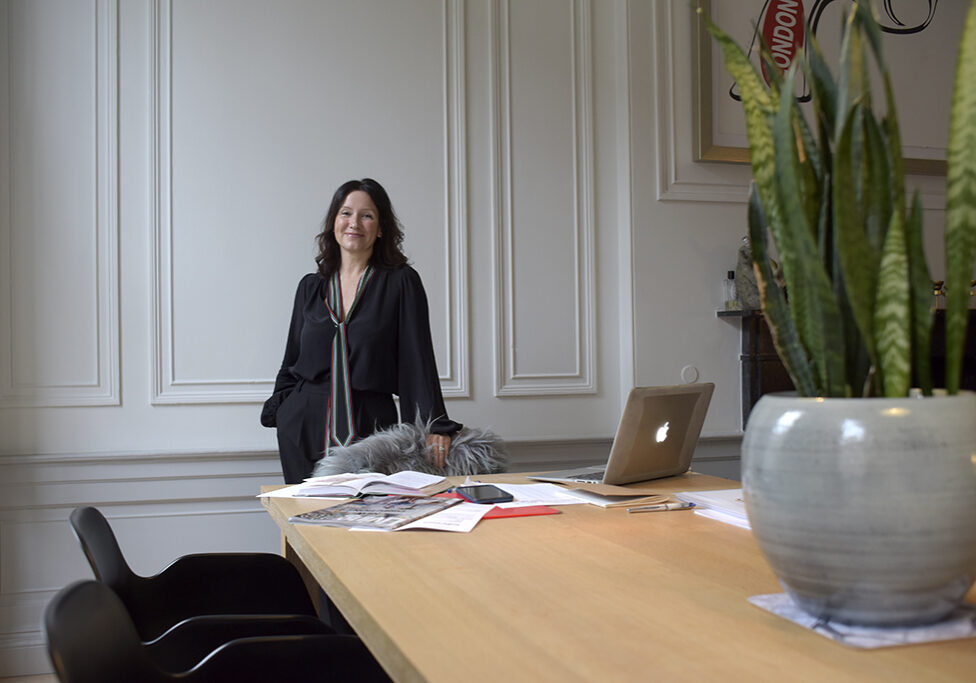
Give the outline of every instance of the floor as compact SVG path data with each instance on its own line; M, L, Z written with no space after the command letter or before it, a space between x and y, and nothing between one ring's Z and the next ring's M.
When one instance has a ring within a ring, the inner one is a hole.
M40 675L23 677L5 678L0 678L0 683L57 683L57 678L52 674L47 675Z

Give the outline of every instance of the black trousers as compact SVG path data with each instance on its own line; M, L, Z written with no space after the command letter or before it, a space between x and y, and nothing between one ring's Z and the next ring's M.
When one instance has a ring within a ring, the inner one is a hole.
M285 484L299 483L310 476L316 462L323 457L325 450L325 425L331 388L329 382L318 384L301 380L279 406L276 416L279 452ZM392 395L379 393L353 390L352 395L357 440L398 422L398 413Z

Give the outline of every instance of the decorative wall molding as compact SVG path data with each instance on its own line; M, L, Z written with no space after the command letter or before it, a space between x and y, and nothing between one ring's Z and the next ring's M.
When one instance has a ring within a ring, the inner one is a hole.
M31 291L14 291L13 267L17 254L13 253L13 235L19 230L31 232L34 225L13 225L11 184L18 171L10 162L12 136L10 108L14 106L9 59L4 59L3 82L7 89L0 101L8 107L2 118L6 124L1 131L0 177L7 181L1 191L7 213L0 218L0 348L6 350L0 359L0 407L40 407L107 406L120 404L119 240L118 236L119 178L118 138L118 0L97 0L91 4L93 32L89 36L92 48L91 81L94 86L93 128L90 139L79 141L81 150L91 154L94 185L84 190L94 198L94 210L90 224L84 224L85 217L79 216L82 225L91 230L91 251L77 257L93 259L94 282L72 282L73 291L86 291L89 286L98 320L82 333L94 334L94 355L90 360L92 381L38 382L24 381L17 378L18 361L13 318L15 299L27 296L26 306L35 306ZM3 22L5 55L9 56L11 3L5 3ZM42 194L58 194L58 187L35 188ZM56 83L32 82L31 88L56 87ZM66 334L64 340L69 344L73 336Z
M654 0L654 58L653 73L658 74L654 82L657 111L656 131L657 155L658 199L667 200L746 203L748 196L749 172L741 165L722 164L700 165L696 168L691 160L693 140L683 135L678 123L692 110L691 99L692 89L689 85L695 66L688 61L696 51L687 49L692 37L690 19L675 12L691 15L695 10L690 4L671 0Z
M445 219L447 244L444 289L447 299L444 315L448 324L446 346L449 366L440 370L443 397L468 398L471 394L469 383L470 363L468 288L467 144L466 77L465 4L459 0L444 0L444 114L446 125L444 133L446 196Z
M152 46L152 183L153 227L152 250L152 404L204 404L259 403L265 400L273 388L273 379L254 377L233 377L214 379L177 377L175 360L177 339L174 330L174 291L172 179L172 0L153 0L150 42ZM469 397L469 331L467 252L467 176L464 7L461 0L443 0L443 112L446 124L444 132L445 202L443 210L446 245L443 288L447 294L444 316L448 323L445 347L448 364L440 369L444 397Z
M564 6L570 11L572 31L569 53L572 57L572 129L574 220L574 262L567 265L574 273L574 290L566 293L575 303L575 363L573 367L561 372L536 372L518 367L515 352L520 340L515 321L518 294L514 274L514 254L518 247L514 239L512 113L511 76L513 72L510 32L510 0L502 0L492 5L492 120L491 125L493 221L492 246L494 302L494 359L496 396L572 395L596 393L596 364L594 246L594 184L592 88L592 33L590 0L577 0ZM526 341L538 330L530 330L523 333Z
M620 405L624 405L625 397L630 387L636 386L635 351L637 343L635 325L637 316L634 278L636 253L635 214L633 185L634 171L632 97L634 67L632 63L630 32L631 21L629 0L623 0L617 3L614 19L615 55L616 72L622 81L616 89L617 212L618 240L617 262L618 339L619 383L621 400Z

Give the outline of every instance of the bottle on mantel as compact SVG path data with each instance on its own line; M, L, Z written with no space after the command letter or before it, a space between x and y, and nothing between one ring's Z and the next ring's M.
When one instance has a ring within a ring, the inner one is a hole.
M740 306L736 295L735 270L728 270L726 279L723 282L723 289L724 309L727 311L739 310Z

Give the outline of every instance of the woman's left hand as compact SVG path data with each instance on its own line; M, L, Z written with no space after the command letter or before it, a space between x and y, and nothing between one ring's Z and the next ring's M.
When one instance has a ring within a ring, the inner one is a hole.
M433 464L442 469L446 464L452 439L448 435L430 434L427 439L427 443L429 452L429 457Z

